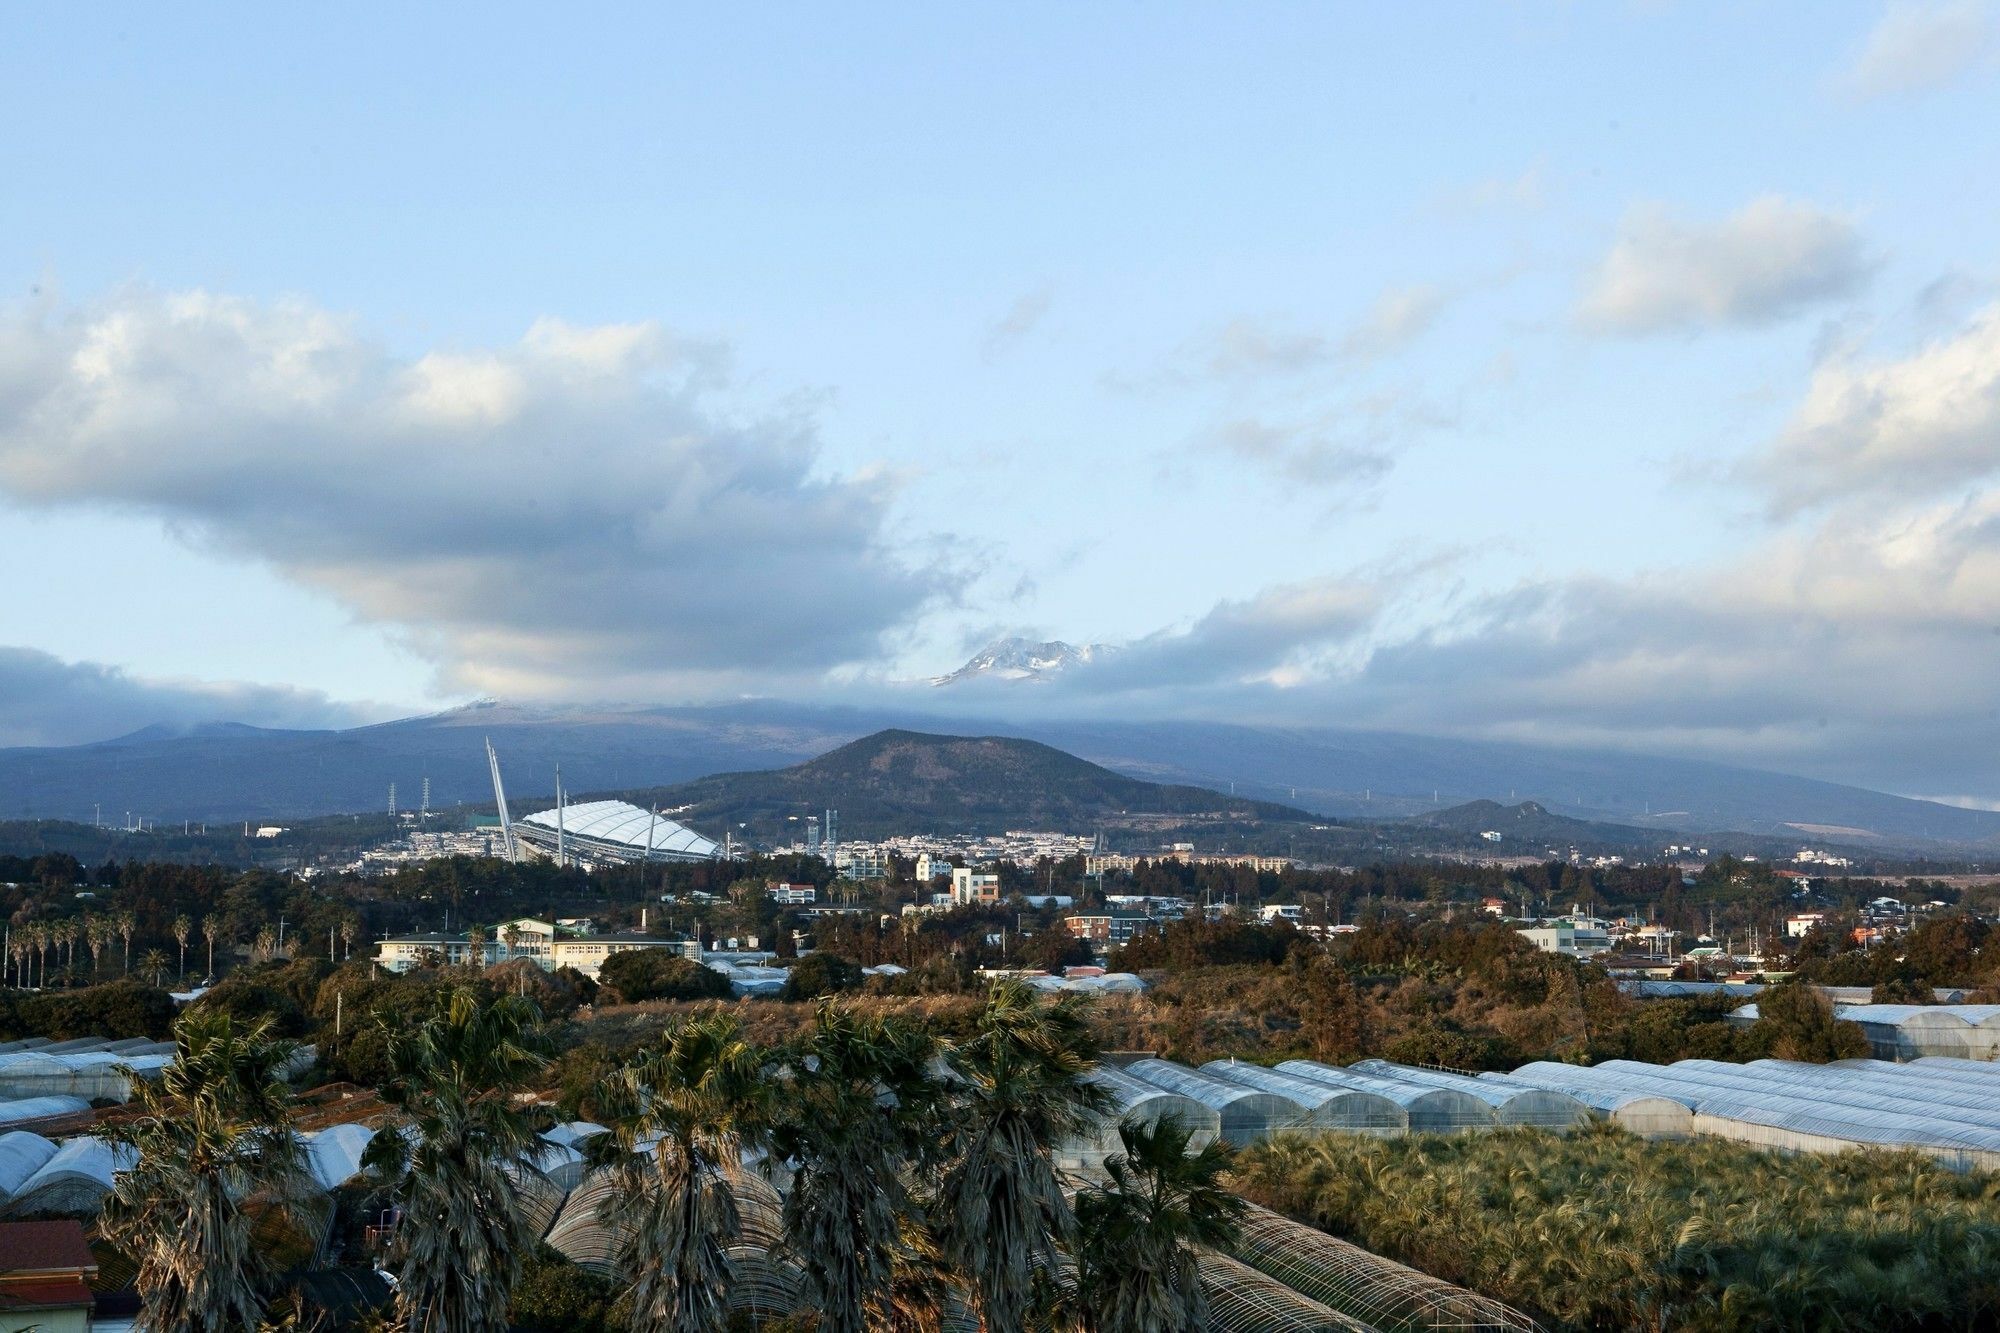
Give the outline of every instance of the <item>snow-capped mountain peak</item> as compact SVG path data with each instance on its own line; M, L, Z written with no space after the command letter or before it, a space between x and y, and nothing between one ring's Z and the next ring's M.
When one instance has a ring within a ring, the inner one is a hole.
M1072 667L1092 662L1100 650L1096 644L1079 646L1060 641L1038 642L1016 637L995 640L954 672L933 678L932 685L943 686L981 678L1008 680L1043 680Z

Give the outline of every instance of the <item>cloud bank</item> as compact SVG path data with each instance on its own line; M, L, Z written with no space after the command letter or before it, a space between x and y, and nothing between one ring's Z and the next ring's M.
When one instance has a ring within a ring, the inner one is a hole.
M1433 599L1430 613L1408 610L1422 580L1410 572L1308 582L1217 607L1187 630L1152 635L1076 671L1043 696L1077 709L1190 713L1237 721L1370 727L1679 754L1761 765L1916 794L1996 793L1992 758L2000 746L2000 404L2000 303L1977 313L1952 335L1898 355L1825 364L1816 373L1783 429L1741 469L1737 481L1780 520L1737 556L1620 580L1585 574L1535 579L1498 591Z
M656 324L584 327L543 319L512 345L399 356L340 317L301 301L267 304L204 293L127 290L84 308L21 307L0 318L0 491L28 506L106 507L158 517L202 544L268 563L373 623L393 627L438 665L445 690L503 694L698 695L808 681L831 667L877 654L882 636L954 586L951 574L909 568L888 548L882 529L892 487L882 478L829 476L820 471L811 417L801 409L740 416L718 406L724 359L719 349L678 339Z
M337 701L317 692L270 686L149 680L95 663L67 662L29 647L0 646L0 746L56 746L108 739L153 726L176 728L223 722L282 729L342 728L384 719L382 709Z
M1607 333L1642 334L1713 327L1758 327L1786 319L1816 305L1855 294L1876 265L1850 221L1799 201L1773 195L1756 199L1734 214L1716 221L1690 221L1653 204L1635 208L1625 217L1613 247L1593 275L1576 313L1585 327Z

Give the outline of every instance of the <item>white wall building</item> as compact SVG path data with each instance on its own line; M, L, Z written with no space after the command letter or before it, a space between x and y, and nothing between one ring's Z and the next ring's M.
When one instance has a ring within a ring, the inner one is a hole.
M977 872L969 868L953 868L951 899L956 906L996 904L1000 898L1000 877L995 873Z
M1540 951L1565 954L1582 959L1593 958L1609 951L1611 942L1608 932L1600 926L1559 922L1551 925L1522 927L1518 931Z

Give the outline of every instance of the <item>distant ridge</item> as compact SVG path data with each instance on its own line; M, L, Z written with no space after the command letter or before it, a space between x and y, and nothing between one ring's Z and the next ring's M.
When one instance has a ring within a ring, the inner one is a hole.
M85 746L0 748L0 819L49 818L120 823L127 811L154 821L282 820L385 808L388 783L397 782L405 804L428 776L436 806L490 799L483 740L493 737L511 792L533 799L552 791L556 762L574 791L664 787L715 773L786 767L888 727L930 734L971 732L1041 742L1129 778L1240 794L1344 819L1395 819L1487 799L1513 806L1531 799L1552 814L1649 830L1662 843L1729 829L1791 840L1796 846L1842 844L1980 860L2000 856L2000 813L1949 806L1806 778L1687 759L1331 728L1294 728L1193 721L973 720L942 711L859 709L759 701L710 706L529 705L489 701L463 708L344 730L269 730L226 724L191 729L156 728ZM958 693L939 689L923 696L940 702ZM1032 701L1038 690L1008 691L1006 695Z

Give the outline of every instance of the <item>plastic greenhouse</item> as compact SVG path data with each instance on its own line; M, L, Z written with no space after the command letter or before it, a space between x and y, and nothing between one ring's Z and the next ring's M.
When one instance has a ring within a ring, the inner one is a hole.
M377 1131L361 1124L339 1124L302 1136L309 1169L322 1190L332 1192L361 1173L361 1156Z
M55 1053L42 1049L0 1053L0 1098L20 1098L53 1095L80 1097L86 1101L124 1101L130 1096L126 1068L146 1077L155 1077L173 1058L168 1054L119 1054L99 1049Z
M1277 1065L1277 1071L1320 1083L1375 1092L1401 1104L1407 1113L1411 1133L1441 1133L1494 1128L1498 1119L1488 1102L1461 1089L1431 1087L1360 1071L1336 1067L1309 1060L1289 1060Z
M1972 1110L1978 1121L1967 1119L1963 1109L1925 1098L1922 1083L1912 1083L1907 1093L1876 1090L1880 1072L1843 1066L1845 1073L1802 1077L1762 1065L1736 1066L1690 1061L1667 1067L1629 1061L1608 1061L1597 1067L1578 1067L1538 1062L1524 1067L1513 1076L1525 1081L1672 1097L1691 1109L1694 1132L1795 1151L1833 1151L1856 1146L1904 1147L1925 1151L1956 1166L2000 1167L2000 1129L1984 1123L1985 1113Z
M1283 1097L1304 1107L1307 1113L1301 1129L1394 1135L1406 1133L1409 1125L1408 1112L1402 1104L1380 1093L1351 1087L1339 1087L1249 1063L1232 1060L1215 1060L1203 1065L1203 1072Z
M1506 1306L1253 1204L1243 1218L1234 1251L1237 1258L1290 1288L1383 1333L1405 1333L1445 1329L1526 1330L1538 1327L1530 1318Z
M1085 1077L1107 1091L1114 1100L1114 1111L1100 1119L1096 1132L1064 1146L1060 1154L1064 1166L1074 1169L1097 1169L1107 1155L1123 1151L1118 1126L1130 1122L1152 1127L1170 1119L1191 1132L1191 1147L1197 1149L1215 1141L1221 1134L1220 1116L1212 1107L1187 1095L1167 1090L1134 1077L1112 1066L1101 1065Z
M1596 1115L1632 1133L1648 1138L1677 1138L1689 1136L1693 1130L1692 1112L1684 1102L1672 1098L1549 1080L1539 1083L1516 1074L1482 1073L1479 1079L1500 1084L1529 1087L1540 1086L1560 1091L1588 1107Z
M4 1206L57 1151L56 1144L40 1135L24 1131L0 1133L0 1208Z
M1369 1327L1299 1292L1272 1277L1220 1252L1203 1250L1197 1259L1197 1276L1209 1306L1207 1329L1215 1333L1372 1333Z
M79 1097L64 1095L45 1095L0 1101L0 1126L16 1124L86 1111L90 1109L88 1102Z
M1835 1017L1858 1024L1869 1040L1873 1056L1887 1060L1912 1060L1922 1057L1954 1057L1985 1061L2000 1056L2000 1005L1964 1005L1835 1004ZM1739 1024L1754 1023L1760 1015L1757 1005L1743 1006L1729 1015L1729 1021Z
M1148 1058L1127 1066L1126 1073L1158 1088L1177 1093L1210 1107L1218 1117L1221 1137L1231 1145L1242 1147L1261 1142L1278 1132L1297 1127L1306 1119L1306 1108L1292 1100L1163 1060Z
M1353 1071L1375 1074L1418 1085L1462 1091L1489 1103L1499 1125L1566 1129L1591 1118L1591 1109L1565 1092L1551 1089L1506 1086L1469 1075L1400 1065L1378 1060L1364 1060L1351 1067Z
M104 1141L90 1137L77 1137L65 1142L26 1180L7 1203L6 1214L20 1216L42 1213L85 1215L94 1213L112 1186L115 1171L122 1170L132 1161L129 1149L116 1151Z

